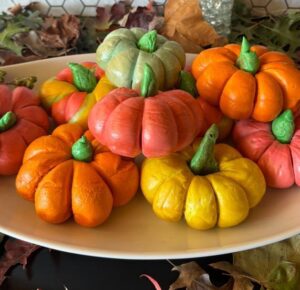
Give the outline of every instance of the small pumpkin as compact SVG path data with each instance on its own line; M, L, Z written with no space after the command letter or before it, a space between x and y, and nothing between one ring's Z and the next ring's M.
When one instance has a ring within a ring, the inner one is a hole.
M213 48L202 51L194 60L192 64L192 72L197 81L197 88L200 96L211 104L219 107L224 114L230 118L236 120L252 118L257 121L266 122L271 121L277 117L283 109L289 109L296 111L300 105L300 72L296 67L293 61L284 53L273 51L269 51L266 47L255 45L251 47L246 39L247 38L243 38L242 46L235 44L230 44L223 47Z
M54 78L50 78L41 85L40 92L40 98L43 105L46 108L51 112L51 115L57 124L70 123L79 123L83 128L87 128L87 119L90 111L94 104L110 91L115 88L104 75L104 73L94 62L86 62L82 64L70 63L68 67L59 72Z
M286 110L271 123L263 123L252 120L243 120L236 123L233 132L233 138L236 145L242 154L256 162L261 169L265 176L268 186L275 188L288 188L295 184L300 187L300 117L298 117L294 120L293 114L290 110Z
M51 223L61 223L73 216L76 222L82 226L93 227L103 223L109 216L113 206L121 206L129 202L137 192L139 180L139 173L135 163L110 152L106 147L97 142L89 132L84 132L79 124L65 124L56 128L51 135L39 138L30 144L25 153L22 167L21 167L16 179L16 190L23 198L34 202L37 215L42 219Z
M187 92L180 90L173 90L157 93L156 79L152 69L146 64L144 68L144 76L141 93L132 89L124 88L118 88L111 92L102 100L95 105L91 112L89 119L89 129L98 141L106 146L114 153L129 157L134 157L142 153L147 157L162 156L183 149L192 142L202 129L203 123L203 114L195 99Z
M148 202L152 205L154 213L163 220L175 222L180 220L184 214L186 223L191 227L202 231L216 226L223 227L232 227L242 222L248 216L249 210L258 204L264 195L266 188L264 177L258 166L249 159L243 158L237 150L226 144L215 144L218 133L217 125L213 124L206 133L199 146L195 144L182 152L172 154L168 156L157 158L148 158L143 161L141 171L141 189Z
M39 99L31 90L25 87L16 87L15 89L11 89L6 85L0 85L0 175L12 175L17 173L22 163L22 159L26 148L34 139L47 134L49 127L49 120L46 112L39 105Z
M125 87L140 90L142 81L144 65L147 63L153 70L157 83L158 89L163 91L174 88L179 76L180 71L185 67L185 54L183 48L176 41L171 41L160 35L154 30L150 31L140 28L134 28L128 29L124 28L120 28L109 33L104 40L99 46L96 52L98 65L104 70L108 80L117 87Z

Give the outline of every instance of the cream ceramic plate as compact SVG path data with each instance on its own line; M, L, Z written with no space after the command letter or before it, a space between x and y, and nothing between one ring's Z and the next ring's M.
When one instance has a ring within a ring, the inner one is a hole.
M14 184L14 177L0 177L0 231L11 236L47 247L63 251L94 256L130 259L146 259L185 258L215 255L248 249L260 246L287 238L300 232L300 189L295 187L287 190L269 190L260 205L251 211L249 218L242 224L236 227L227 229L215 229L201 232L188 228L183 222L174 224L159 220L153 213L150 206L144 199L141 193L130 203L123 208L115 209L107 222L103 225L93 229L84 228L77 225L71 220L63 225L51 225L40 220L35 214L33 204L22 199L16 194ZM53 75L60 69L64 67L70 62L95 61L95 54L62 57L5 67L9 77L24 76L30 74L38 76L40 82ZM193 55L188 55L188 62L192 60Z

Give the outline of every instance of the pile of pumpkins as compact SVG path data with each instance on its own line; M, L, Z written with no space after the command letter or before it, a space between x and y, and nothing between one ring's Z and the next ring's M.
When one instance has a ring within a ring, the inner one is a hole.
M82 226L93 227L101 224L109 217L113 208L127 204L138 191L139 187L159 218L169 221L179 221L183 217L190 227L203 230L218 226L223 228L237 225L246 219L250 209L256 206L264 196L267 186L275 188L287 188L295 184L300 187L300 118L298 113L300 108L300 72L290 58L281 52L269 51L266 47L255 45L251 47L244 37L242 45L234 44L204 50L196 56L189 71L185 71L185 53L180 45L152 31L136 28L129 29L121 28L110 33L99 46L96 53L96 62L71 63L54 77L44 82L40 88L38 97L25 87L18 87L12 90L6 85L0 85L0 175L16 175L16 190L24 198L33 202L38 216L49 223L62 223L71 217ZM49 136L49 122L47 114L51 116L57 126ZM133 159L141 154L145 156L140 169ZM235 147L218 141L232 140Z

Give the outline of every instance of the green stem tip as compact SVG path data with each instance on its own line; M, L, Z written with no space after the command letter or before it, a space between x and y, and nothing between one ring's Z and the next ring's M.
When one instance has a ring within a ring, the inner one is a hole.
M284 144L289 144L293 136L295 128L294 117L292 112L289 108L288 110L286 110L282 113L275 119L273 120L272 125L272 132L276 139L280 142Z
M206 132L197 150L190 163L190 167L193 173L199 175L205 175L216 172L219 170L217 161L215 160L214 153L214 148L216 141L218 137L218 128L216 124L212 124L211 126Z
M15 125L17 118L15 114L11 111L10 111L6 113L0 118L0 132L2 132L6 131Z
M237 66L241 69L252 74L255 74L258 70L260 65L260 61L256 53L250 50L251 47L246 37L243 37L242 41L241 50L240 54L237 60Z
M83 136L75 142L72 147L71 152L72 150L72 155L75 160L86 162L90 162L92 160L93 156L93 148L90 141L85 137L87 136Z
M188 92L190 94L194 97L196 97L197 93L196 84L196 82L191 73L190 73L186 71L181 71L180 74L179 88L184 91Z
M143 77L141 85L141 96L146 97L153 96L158 92L157 83L154 72L150 65L146 64L144 66Z
M79 91L87 92L89 93L93 91L97 84L97 79L94 74L91 70L79 64L75 63L69 63L69 65L68 65L72 72L73 76L73 80L74 84Z
M150 53L154 52L157 48L157 31L155 30L151 30L144 34L139 40L137 44L137 45L139 49L144 51Z

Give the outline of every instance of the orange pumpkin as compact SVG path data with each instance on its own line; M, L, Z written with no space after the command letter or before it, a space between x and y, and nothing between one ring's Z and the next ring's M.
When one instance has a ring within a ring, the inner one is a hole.
M17 176L16 183L17 192L24 198L34 202L37 215L44 220L51 223L61 223L73 216L76 222L82 226L93 227L103 223L109 216L113 206L120 206L129 202L137 192L139 180L139 175L137 167L134 162L112 153L105 147L96 141L89 132L84 133L83 129L77 124L65 124L56 128L51 135L39 138L30 144L25 153L23 163Z
M0 175L11 175L17 173L22 163L23 155L28 144L38 137L47 134L49 127L49 120L47 114L39 105L39 100L30 89L23 87L18 87L12 90L7 85L0 85Z
M200 96L213 105L218 106L225 115L232 119L246 119L251 117L257 121L266 122L271 121L276 118L283 109L289 109L296 111L300 105L300 72L296 67L293 61L284 53L273 51L269 51L266 47L255 45L251 47L244 37L242 46L235 44L230 44L223 47L213 48L202 51L195 59L192 64L192 71L193 75L197 80L197 88Z

